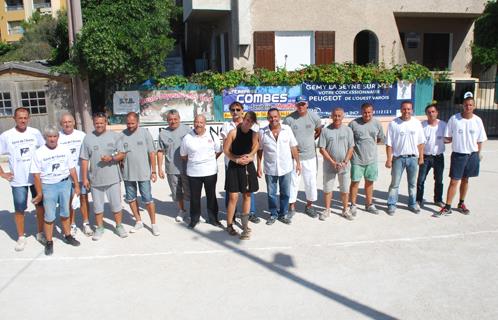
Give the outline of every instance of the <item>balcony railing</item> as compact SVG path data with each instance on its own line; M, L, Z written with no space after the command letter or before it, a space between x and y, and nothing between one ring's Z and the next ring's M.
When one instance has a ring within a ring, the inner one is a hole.
M51 7L51 3L49 2L37 2L39 3L34 2L33 5L34 9L40 9L49 8Z

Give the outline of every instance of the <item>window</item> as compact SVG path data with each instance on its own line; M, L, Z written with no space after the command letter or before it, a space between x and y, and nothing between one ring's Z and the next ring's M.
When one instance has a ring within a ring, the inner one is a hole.
M425 33L423 41L423 65L432 70L450 70L451 68L451 34L447 33Z
M47 110L45 96L45 91L30 91L28 92L21 92L21 102L23 107L28 108L31 114L43 114L47 113Z
M51 1L41 0L43 1L38 1L34 0L33 3L33 8L36 9L51 8Z
M13 115L13 110L12 105L10 92L0 92L0 116L9 116Z
M9 21L8 24L8 34L10 35L19 34L23 34L24 32L24 30L22 26L22 21Z
M23 10L23 1L21 0L7 0L5 1L6 11L12 11Z

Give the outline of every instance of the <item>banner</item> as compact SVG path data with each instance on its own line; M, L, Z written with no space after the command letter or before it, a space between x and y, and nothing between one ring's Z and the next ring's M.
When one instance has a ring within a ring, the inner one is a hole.
M113 114L118 115L124 115L130 112L139 112L140 108L139 102L140 96L138 91L116 91L113 96Z
M231 116L229 112L229 107L232 102L237 101L241 103L244 107L244 111L254 111L258 118L266 118L267 112L270 108L276 108L281 112L281 116L284 117L295 110L295 98L301 94L301 86L275 86L247 87L241 86L223 90L223 95L222 99L223 103L224 119L231 119Z
M345 117L356 117L361 116L361 104L368 102L374 106L374 114L377 116L394 116L398 115L400 104L403 100L408 100L415 104L415 85L406 81L398 81L397 83L390 85L375 83L332 84L306 83L302 83L302 94L308 97L309 104L309 108L314 110L323 118L328 118L335 107L342 107L345 111Z
M214 94L212 90L157 90L153 91L140 91L140 114L141 122L166 122L165 114L172 109L176 109L180 115L181 121L193 121L196 115L201 114L205 116L207 121L214 120Z

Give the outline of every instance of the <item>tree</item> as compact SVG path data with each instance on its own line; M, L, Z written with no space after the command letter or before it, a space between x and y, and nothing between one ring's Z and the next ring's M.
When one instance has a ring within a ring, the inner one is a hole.
M49 15L41 15L37 10L28 21L23 23L24 34L19 43L13 46L15 48L9 51L0 57L0 61L16 61L46 60L50 59L54 48L52 44L54 40L54 31L57 23L58 22Z
M474 43L472 46L473 59L485 67L489 67L498 63L498 2L494 1L488 1L482 15L475 21L474 34Z

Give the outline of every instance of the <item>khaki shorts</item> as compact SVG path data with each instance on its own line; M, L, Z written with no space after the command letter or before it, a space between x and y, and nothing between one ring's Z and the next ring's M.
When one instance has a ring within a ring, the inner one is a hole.
M350 170L348 169L344 170L339 173L328 169L323 169L323 193L329 193L334 191L336 177L339 182L339 188L341 193L348 193L350 184Z
M112 212L119 212L122 210L121 199L121 194L120 183L116 183L111 185L106 186L96 187L91 186L91 190L93 201L94 214L99 214L104 212L105 196L108 199Z

